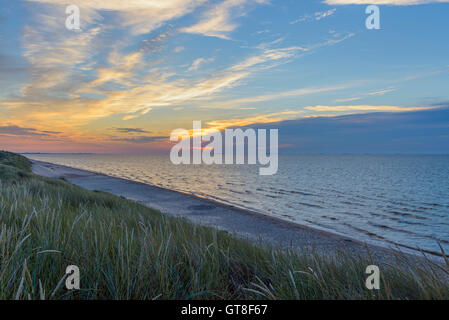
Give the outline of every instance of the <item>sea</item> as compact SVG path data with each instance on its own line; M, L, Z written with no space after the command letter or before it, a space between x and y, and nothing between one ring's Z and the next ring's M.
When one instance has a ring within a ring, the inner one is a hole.
M101 173L187 193L284 219L288 221L342 235L377 245L402 248L406 250L422 250L441 253L440 245L448 254L449 250L449 155L280 155L278 172L271 176L260 176L258 165L175 165L171 163L168 155L55 154L26 154L29 158Z

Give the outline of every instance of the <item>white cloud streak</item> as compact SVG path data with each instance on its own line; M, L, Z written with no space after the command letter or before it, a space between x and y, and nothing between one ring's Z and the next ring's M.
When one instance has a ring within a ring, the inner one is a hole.
M210 62L214 60L212 58L206 59L208 58L198 58L193 62L191 66L188 70L189 71L197 71L201 66Z
M192 12L196 8L207 2L208 0L114 0L71 0L69 4L77 5L80 9L82 18L86 20L86 16L100 15L104 11L112 11L116 13L121 17L120 22L122 27L130 27L133 34L142 34L147 33L161 26L166 22L185 15ZM67 0L27 0L31 2L38 2L48 4L58 5L64 7L68 5Z
M232 20L236 16L240 16L244 14L242 10L246 5L253 4L268 4L269 0L225 0L220 3L211 7L210 9L205 12L199 22L189 27L179 29L181 32L204 35L205 36L216 37L227 40L230 39L229 34L236 29L238 25ZM238 9L240 12L235 13Z
M323 19L332 15L336 12L336 8L335 8L324 11L320 11L313 13L315 14L310 14L302 16L296 20L295 20L289 23L291 24L295 24L300 22L311 21L318 21Z

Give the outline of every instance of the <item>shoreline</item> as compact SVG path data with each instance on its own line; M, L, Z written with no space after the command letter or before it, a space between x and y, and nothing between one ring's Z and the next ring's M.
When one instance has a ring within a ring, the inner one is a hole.
M401 251L396 244L396 248L366 243L356 239L292 222L273 216L241 208L189 193L164 188L135 181L111 176L96 172L30 159L33 165L32 169L35 174L51 178L63 178L73 184L89 190L98 190L124 197L160 211L167 215L186 218L191 222L229 232L243 239L258 243L260 245L269 245L284 248L312 248L322 253L331 254L343 248L348 251L355 254L369 254L384 261L398 254L417 257L421 260L416 249L408 248L412 253Z

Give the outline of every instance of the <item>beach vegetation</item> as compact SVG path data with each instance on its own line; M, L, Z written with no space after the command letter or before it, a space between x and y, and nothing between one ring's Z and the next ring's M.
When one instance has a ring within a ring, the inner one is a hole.
M103 192L88 191L60 179L46 178L32 174L30 161L23 156L0 151L0 299L235 299L449 299L448 264L432 262L418 263L399 253L386 262L378 261L367 252L355 253L342 250L326 255L312 248L278 248L247 241L226 232L194 224L184 219L167 216L142 204ZM365 286L367 265L378 265L380 269L380 290L370 290ZM66 269L70 265L78 266L80 273L80 290L69 290L65 287Z

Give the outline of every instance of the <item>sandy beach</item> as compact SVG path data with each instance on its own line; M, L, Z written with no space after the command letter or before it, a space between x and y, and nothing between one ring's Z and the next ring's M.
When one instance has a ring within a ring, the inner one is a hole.
M393 250L373 245L368 245L357 240L345 237L298 224L282 220L278 218L238 208L195 196L137 182L109 176L102 174L55 164L33 160L33 172L39 175L52 178L63 178L72 183L89 190L97 190L128 198L160 211L164 214L186 218L192 222L230 232L239 237L265 245L296 248L314 248L326 254L331 254L338 249L344 249L355 254L363 254L368 252L372 255L383 260L392 255Z

